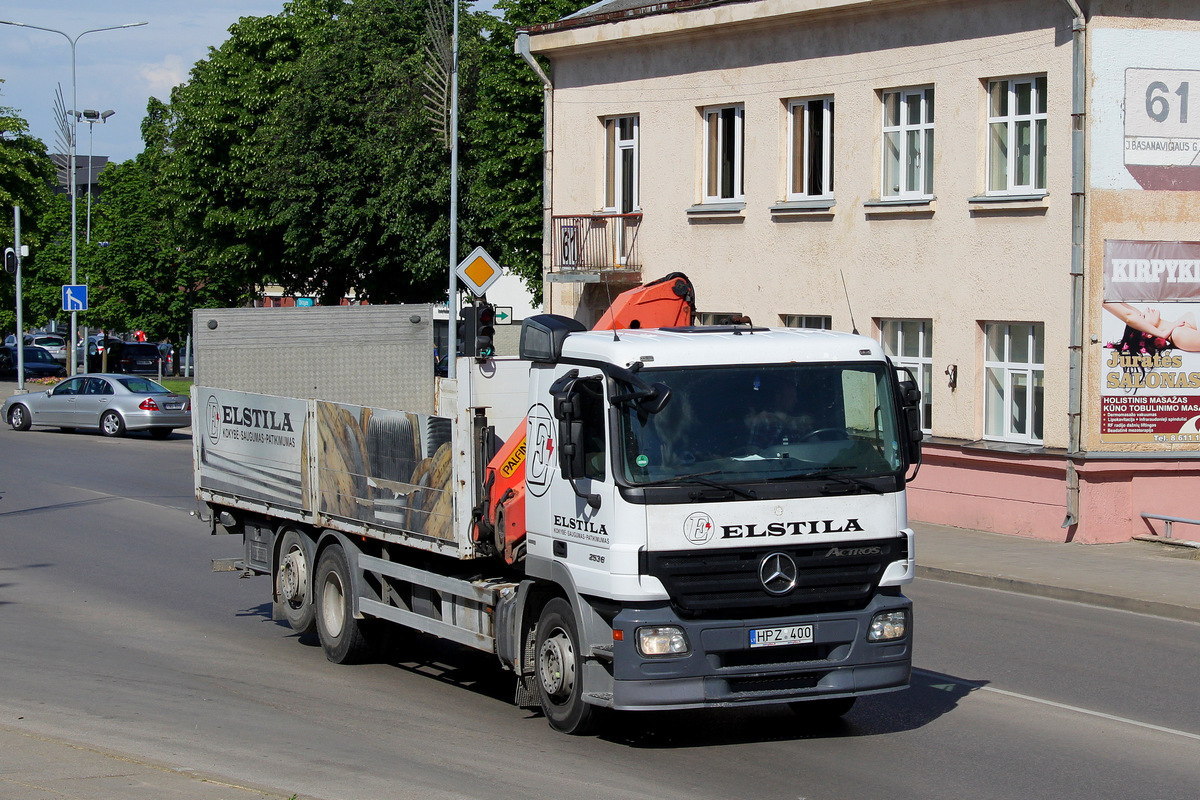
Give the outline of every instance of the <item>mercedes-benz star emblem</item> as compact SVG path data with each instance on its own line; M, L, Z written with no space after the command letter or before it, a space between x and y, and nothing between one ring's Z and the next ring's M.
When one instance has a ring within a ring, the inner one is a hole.
M794 561L789 555L779 552L775 552L765 556L760 563L759 570L760 580L765 590L772 595L781 596L790 592L796 587L798 576L798 569Z

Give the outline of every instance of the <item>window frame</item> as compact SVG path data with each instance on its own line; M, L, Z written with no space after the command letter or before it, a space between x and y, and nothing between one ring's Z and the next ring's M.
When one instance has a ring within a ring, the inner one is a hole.
M640 114L621 114L601 118L604 129L604 180L602 210L610 213L640 213ZM630 198L625 197L625 184L623 180L624 157L628 152L631 156ZM622 136L621 128L624 121L629 121L631 134L627 137ZM628 211L623 207L628 205Z
M790 201L818 199L832 199L834 195L834 149L835 123L834 96L828 95L788 100L787 109L787 184L786 199ZM811 169L817 154L813 152L816 145L812 140L812 117L814 104L820 104L821 122L820 158L821 182L821 192L812 192L813 175ZM801 191L797 191L797 177ZM796 131L799 120L800 130Z
M832 330L832 317L829 315L811 314L781 314L780 317L784 327L801 329L824 330Z
M1041 322L996 322L984 322L983 355L983 407L984 439L1034 445L1043 445L1045 409L1044 398L1045 376L1045 325ZM1026 423L1024 432L1015 431L1014 427L1015 378L1024 377ZM1001 431L989 430L991 425L993 396L991 377L994 371L1001 375ZM1013 341L1012 331L1014 327L1027 328L1025 344L1026 361L1012 361ZM993 329L1003 327L1003 351L999 360L988 358ZM1039 343L1041 347L1041 362L1037 361ZM1042 436L1035 436L1035 430L1041 430ZM1041 388L1041 397L1036 397L1037 389Z
M933 177L935 134L935 101L934 85L889 89L882 92L882 121L880 197L884 200L933 200ZM896 136L898 146L895 160L895 171L898 182L893 188L889 175L889 167L893 161L888 154L892 136ZM908 145L912 135L916 135L918 164L915 169L909 162L910 155ZM895 123L889 122L889 100L897 96ZM910 122L910 104L914 99L918 102L918 121ZM914 174L918 177L919 186L909 186L909 177Z
M702 111L703 135L703 160L701 196L703 204L744 202L744 170L745 154L744 115L745 107L742 102L704 107ZM733 143L728 142L729 138L723 118L726 112L730 112L733 131ZM732 174L723 168L725 160L721 155L728 155ZM726 195L724 189L727 179L730 185L730 194ZM716 194L710 191L714 186Z
M1045 73L1023 76L988 79L985 101L987 105L985 136L985 162L986 196L1033 195L1047 193L1048 153L1047 138L1048 120L1048 105ZM1030 183L1022 184L1017 182L1017 165L1021 159L1012 157L1013 142L1017 142L1017 127L1023 123L1028 123L1030 132L1029 155L1029 171ZM1005 185L1002 189L993 186L994 172L993 130L1002 123L1006 132ZM1003 85L1007 87L1004 92L1006 107L1005 113L995 113L993 87ZM1029 113L1018 113L1019 86L1030 86Z
M921 403L921 430L928 434L932 432L932 381L933 369L932 346L932 320L928 318L887 318L879 320L879 337L885 353L897 367L907 367L914 372L922 394ZM905 323L915 323L919 325L916 356L903 355L906 343ZM895 345L893 348L891 333L894 329L895 336Z

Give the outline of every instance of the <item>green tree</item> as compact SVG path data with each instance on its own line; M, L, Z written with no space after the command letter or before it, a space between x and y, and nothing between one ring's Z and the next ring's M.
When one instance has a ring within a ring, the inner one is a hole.
M44 238L43 216L51 204L50 186L54 178L54 168L43 143L30 134L27 122L11 108L0 106L0 241L0 248L11 246L15 242L13 206L21 207L22 244L30 246L31 256L23 261L23 278L33 273L38 245ZM0 275L0 330L8 332L15 331L15 288L13 280ZM27 289L23 293L28 298Z
M501 264L522 276L533 293L540 296L541 282L544 107L542 83L523 59L512 51L518 28L555 21L590 4L584 0L500 0L495 7L504 13L503 19L489 18L483 22L487 35L479 41L479 83L475 104L465 119L464 147L469 165L465 194L470 205L470 235L482 241Z

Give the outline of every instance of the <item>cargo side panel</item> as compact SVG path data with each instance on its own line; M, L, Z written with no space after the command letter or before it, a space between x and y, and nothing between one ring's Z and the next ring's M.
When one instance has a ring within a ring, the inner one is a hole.
M329 527L342 528L361 522L376 531L454 542L452 463L452 420L431 415L317 401L316 405L317 503L322 522Z
M303 400L196 386L193 390L193 437L199 490L264 506L300 513L308 511L307 496L306 422L309 416L309 403Z

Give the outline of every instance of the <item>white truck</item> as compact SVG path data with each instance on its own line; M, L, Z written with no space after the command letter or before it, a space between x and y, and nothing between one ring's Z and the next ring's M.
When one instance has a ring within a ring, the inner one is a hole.
M328 660L341 663L370 658L394 624L494 653L516 677L516 703L542 709L553 728L569 733L587 732L601 709L625 711L788 703L800 714L842 715L860 695L904 689L911 672L912 613L902 589L914 576L913 535L906 522L905 476L919 464L918 393L868 337L826 331L732 326L586 330L573 320L546 314L524 321L519 357L459 358L456 379L435 378L431 306L196 310L197 381L192 395L195 491L211 530L242 535L243 555L213 566L271 575L274 609L298 632L316 631Z

